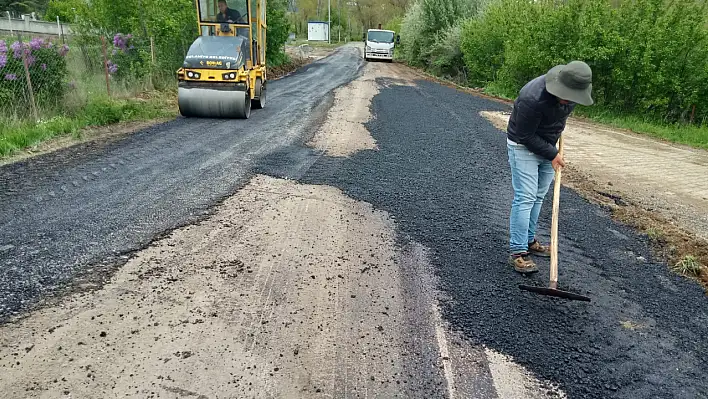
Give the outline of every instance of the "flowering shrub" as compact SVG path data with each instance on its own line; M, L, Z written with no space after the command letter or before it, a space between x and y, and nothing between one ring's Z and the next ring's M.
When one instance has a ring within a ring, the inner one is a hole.
M0 40L0 103L11 104L15 110L29 109L29 96L24 63L27 63L36 102L40 106L56 104L61 101L66 89L64 82L67 75L67 70L65 58L69 51L68 45L57 47L52 43L40 38L35 38L28 42L15 42L8 46L5 41Z
M118 80L127 80L131 78L139 78L147 76L150 72L150 54L144 50L144 46L136 46L136 40L131 34L125 35L118 33L113 37L113 48L111 52L110 59L107 61L109 74Z

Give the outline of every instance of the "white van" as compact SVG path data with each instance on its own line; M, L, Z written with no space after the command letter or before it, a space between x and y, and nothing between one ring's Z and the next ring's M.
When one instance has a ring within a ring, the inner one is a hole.
M395 43L400 41L400 37L395 35L394 31L378 29L369 29L364 37L365 45L364 59L367 61L374 60L384 60L391 62L393 59Z

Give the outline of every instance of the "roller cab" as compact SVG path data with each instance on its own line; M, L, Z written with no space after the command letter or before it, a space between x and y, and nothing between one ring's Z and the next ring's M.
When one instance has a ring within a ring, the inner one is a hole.
M182 67L177 71L178 85L178 105L181 114L186 117L224 118L248 118L252 108L264 108L266 98L265 25L265 0L233 0L229 1L217 0L195 0L199 23L200 35L189 48Z

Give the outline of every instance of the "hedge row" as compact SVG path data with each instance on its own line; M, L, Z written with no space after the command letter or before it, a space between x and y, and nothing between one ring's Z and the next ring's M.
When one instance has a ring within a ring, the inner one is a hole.
M705 125L708 119L708 2L700 0L623 0L610 2L606 0L529 1L523 0L493 0L489 3L458 0L444 0L447 5L436 10L444 16L430 14L428 0L419 0L408 11L402 26L402 40L405 44L404 56L409 62L473 85L486 87L508 97L514 97L527 81L542 74L555 65L577 59L585 61L592 67L594 75L593 89L598 107L625 114L648 116L668 122L692 122Z

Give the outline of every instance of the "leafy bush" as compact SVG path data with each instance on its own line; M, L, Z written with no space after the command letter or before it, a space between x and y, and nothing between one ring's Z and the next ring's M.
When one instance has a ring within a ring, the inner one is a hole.
M461 42L463 21L461 18L453 25L439 33L431 49L430 54L432 62L430 66L431 70L434 74L449 78L461 77L466 81L466 70L463 55L461 48Z
M599 107L627 114L646 115L669 122L687 121L695 111L696 121L705 121L708 117L708 69L705 62L708 57L708 18L706 12L707 3L694 0L679 0L669 3L659 0L625 0L615 7L605 0L571 0L561 3L550 1L529 2L524 0L499 0L489 6L484 13L465 22L462 32L462 48L470 82L476 85L491 86L498 92L513 98L527 81L546 72L555 65L578 59L585 61L593 68L593 93Z
M288 38L290 31L290 24L286 15L287 7L287 2L283 0L268 0L266 14L267 26L266 55L267 65L276 66L284 64L288 62L288 58L284 51L284 45Z
M131 34L124 35L118 32L113 39L113 47L108 64L108 72L119 81L123 81L145 77L151 72L151 55L147 50L145 45L135 47L135 40Z
M385 24L384 23L383 29L388 30L390 30L396 32L396 34L400 34L401 28L403 22L403 18L401 15L390 20Z
M454 51L451 43L445 40L454 39L458 32L455 26L463 19L475 14L479 11L486 0L417 0L409 9L404 18L401 27L401 39L404 44L404 59L415 65L429 68L436 63L436 54L448 59L437 64L447 64L455 59ZM461 62L455 68L462 68L463 66ZM438 65L438 69L446 69L442 65Z
M28 42L15 42L8 47L6 41L0 40L0 103L14 105L15 109L4 111L27 112L30 108L30 101L24 63L26 59L35 99L38 106L52 106L58 104L62 99L66 90L65 79L67 75L66 63L64 58L69 50L68 46L57 46L52 43L40 38L35 38Z
M403 43L402 50L403 58L412 65L419 66L423 66L421 51L425 44L421 33L424 23L423 7L421 2L415 2L409 9L402 22L401 29L401 40Z

